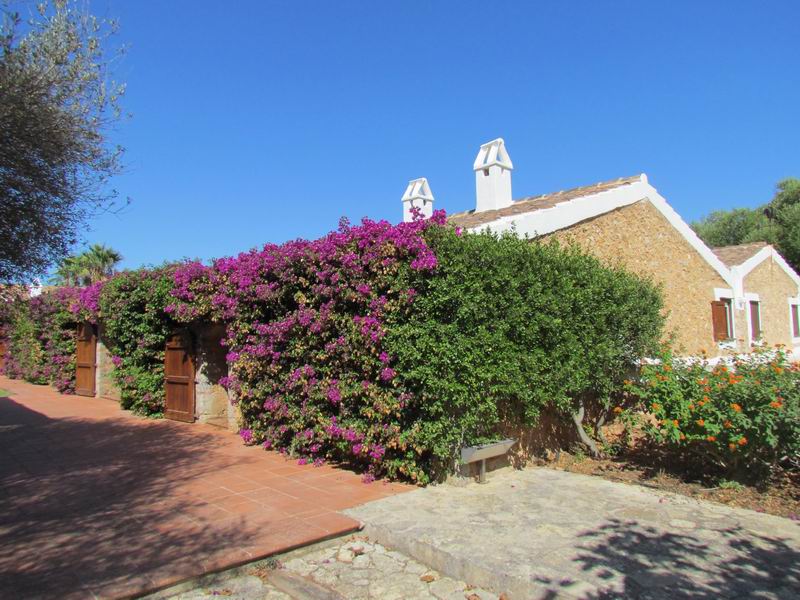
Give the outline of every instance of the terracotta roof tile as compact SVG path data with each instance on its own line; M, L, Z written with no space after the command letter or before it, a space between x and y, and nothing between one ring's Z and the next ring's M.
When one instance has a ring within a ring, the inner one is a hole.
M765 242L756 242L752 243L713 248L711 249L714 253L726 266L730 267L739 265L745 262L762 249L769 245Z
M514 202L510 206L497 210L485 211L477 213L473 210L454 214L448 217L449 222L460 227L473 228L496 220L502 217L524 214L554 207L559 204L578 198L595 194L641 181L641 175L622 178L543 195L525 197Z

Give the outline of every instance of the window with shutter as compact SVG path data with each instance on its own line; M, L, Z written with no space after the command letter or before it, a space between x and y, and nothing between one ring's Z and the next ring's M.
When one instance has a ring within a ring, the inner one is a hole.
M750 301L749 305L750 311L751 339L753 341L759 340L762 334L760 316L760 303L757 301Z
M798 309L798 304L791 304L792 327L793 337L797 338L800 337L800 309Z
M728 340L732 338L731 318L731 303L730 299L722 299L711 303L712 311L712 320L714 340L718 342Z

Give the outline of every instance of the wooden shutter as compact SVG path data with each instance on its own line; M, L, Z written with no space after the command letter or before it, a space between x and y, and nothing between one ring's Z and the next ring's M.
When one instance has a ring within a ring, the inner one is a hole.
M800 311L797 304L792 304L791 307L792 323L793 337L800 337Z
M759 302L755 301L750 301L750 313L751 335L751 340L760 340L761 334L760 311Z
M711 303L712 311L713 337L715 341L723 341L729 339L728 312L728 304L724 301L715 301Z

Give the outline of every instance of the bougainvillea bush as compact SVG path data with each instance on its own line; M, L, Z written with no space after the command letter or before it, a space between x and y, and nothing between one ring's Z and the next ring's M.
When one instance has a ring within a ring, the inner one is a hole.
M119 273L105 283L98 295L97 305L102 323L101 338L111 354L114 367L112 373L120 392L122 407L141 415L159 416L164 410L164 351L167 338L176 329L176 324L164 308L173 300L170 294L173 284L172 266L153 269L142 269Z
M41 384L48 383L44 373L44 367L46 363L46 357L39 339L39 331L37 323L32 319L29 301L23 300L15 303L14 307L9 310L9 320L5 328L7 344L6 353L4 361L4 374L13 379L24 379L32 383Z
M630 394L639 400L636 408L646 413L645 432L652 442L700 459L708 467L715 466L721 473L738 478L757 478L767 475L771 468L781 464L797 467L800 463L800 373L797 366L790 364L784 351L780 348L735 361L732 365L720 364L713 366L705 360L690 361L675 359L667 352L658 363L644 365L640 379L628 381L626 386Z
M180 321L216 320L226 324L229 372L227 384L240 404L244 441L297 454L301 461L339 460L363 466L369 474L404 478L424 483L452 468L458 447L492 438L501 421L534 425L542 407L552 403L570 413L581 397L605 397L618 387L638 357L653 347L660 334L659 295L653 286L571 250L533 244L510 236L465 235L445 225L443 213L430 220L396 225L366 220L356 227L343 222L339 230L313 242L297 241L216 261L210 266L192 262L175 270L175 302L166 309Z
M75 380L75 337L81 292L78 288L64 287L49 291L33 298L18 301L9 328L9 347L5 364L5 372L11 378L22 378L30 382L40 384L51 384L62 393L73 393Z

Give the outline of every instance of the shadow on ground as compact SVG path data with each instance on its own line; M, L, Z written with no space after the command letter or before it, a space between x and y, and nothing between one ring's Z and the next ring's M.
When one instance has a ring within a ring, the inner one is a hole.
M86 590L127 583L138 576L140 589L148 586L153 577L196 567L215 550L248 546L249 537L234 519L209 527L182 515L182 507L193 500L180 484L202 475L203 456L215 443L215 437L194 428L167 422L114 419L101 420L51 419L5 397L0 403L0 593L3 598L61 598L86 595ZM238 465L247 459L236 458Z
M767 537L737 528L721 529L718 534L724 543L721 553L718 545L712 552L708 546L689 533L668 533L630 521L611 519L601 527L581 534L582 542L576 558L582 579L599 582L600 591L588 592L582 598L668 599L682 598L705 599L762 597L767 598L797 598L800 591L800 552L780 538L780 532L776 530L776 537ZM556 589L569 586L574 580L566 579L551 587L553 582L544 582L553 591L549 598L557 597Z

